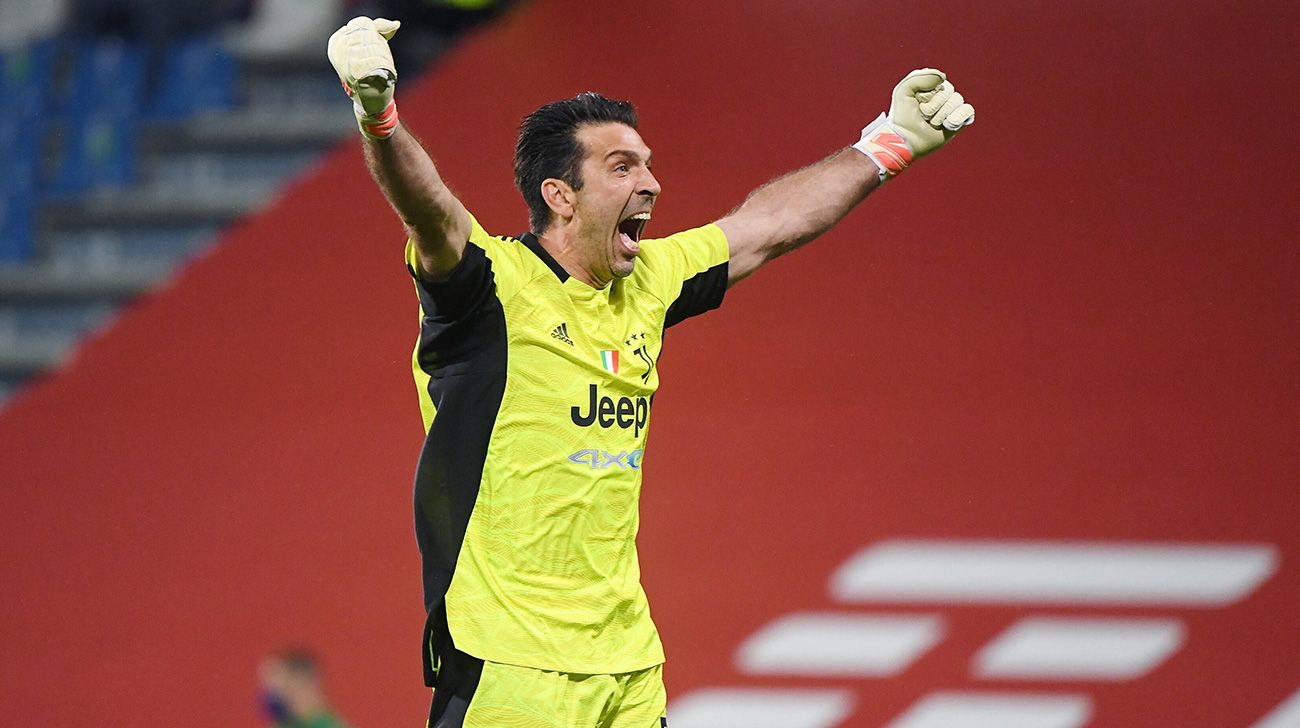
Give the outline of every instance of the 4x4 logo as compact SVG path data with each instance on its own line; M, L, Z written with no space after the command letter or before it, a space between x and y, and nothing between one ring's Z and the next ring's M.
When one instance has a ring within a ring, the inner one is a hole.
M593 449L584 449L571 454L568 458L571 462L588 465L593 469L605 469L615 465L620 469L639 469L643 454L642 450L612 452Z

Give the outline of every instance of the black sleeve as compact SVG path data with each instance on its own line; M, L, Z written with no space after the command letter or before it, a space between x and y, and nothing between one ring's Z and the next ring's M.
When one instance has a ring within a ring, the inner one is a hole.
M417 270L408 264L407 268L417 284L420 301L426 317L445 323L466 318L490 303L495 303L495 291L491 265L482 248L467 242L462 257L444 281L430 281L423 278Z
M690 317L704 313L720 306L727 289L728 273L728 263L725 261L693 276L683 282L681 291L677 298L669 307L665 316L664 329L668 328Z
M422 370L434 377L442 377L475 371L482 366L482 355L504 341L505 329L502 307L498 297L490 259L478 245L466 245L464 255L445 281L426 281L413 271L423 312L417 357Z

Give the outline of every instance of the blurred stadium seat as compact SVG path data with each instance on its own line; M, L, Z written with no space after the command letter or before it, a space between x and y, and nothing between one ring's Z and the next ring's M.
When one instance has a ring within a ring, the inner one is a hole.
M146 70L146 54L143 46L128 38L109 38L76 41L71 44L72 74L58 103L57 112L72 116L89 113L129 116L137 113L143 99Z
M0 191L7 193L20 192L35 193L38 183L39 136L24 133L29 127L30 121L17 114L0 116L0 152L6 160L7 173L0 177Z
M19 48L0 53L0 89L7 99L22 99L23 103L16 104L6 112L6 116L34 117L45 111L47 100L54 86L55 57L61 45L57 39L44 39Z
M355 127L320 49L329 32L360 6L336 0L263 0L243 5L248 22L216 28L196 18L233 18L234 2L176 4L171 17L154 16L166 3L115 6L109 1L92 3L80 12L33 11L25 3L0 1L0 90L11 106L0 121L0 149L8 163L0 189L0 319L13 325L0 326L0 406L23 379L60 363L79 337L108 318L105 311L162 281L175 265L205 248L215 231L275 198L278 189ZM463 26L438 27L454 15L409 18L406 31L421 60L437 54ZM420 66L408 61L403 72L412 79Z
M136 180L136 159L135 152L138 124L135 116L104 113L89 113L75 116L66 121L59 136L60 143L53 172L46 190L51 196L62 197L81 194L91 190L127 187Z
M158 87L154 91L147 109L151 120L179 120L200 112L228 109L234 105L236 62L215 36L201 36L181 40L170 49L164 62Z
M32 220L32 197L28 194L7 191L0 195L0 262L14 262L26 260L30 256L33 243Z

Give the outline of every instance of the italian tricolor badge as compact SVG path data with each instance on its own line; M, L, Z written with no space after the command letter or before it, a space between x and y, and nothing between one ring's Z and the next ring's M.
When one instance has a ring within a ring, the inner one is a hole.
M617 374L619 370L619 358L617 350L602 350L600 353L602 367L607 371Z

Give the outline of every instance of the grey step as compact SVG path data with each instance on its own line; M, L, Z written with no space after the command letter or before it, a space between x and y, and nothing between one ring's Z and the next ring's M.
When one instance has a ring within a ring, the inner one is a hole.
M325 49L326 34L320 37L321 42L307 47L287 47L281 43L277 43L272 47L251 47L239 39L226 43L226 49L234 58L238 64L241 77L252 74L288 75L301 72L305 69L330 68ZM346 20L340 18L340 24Z
M325 52L324 38L319 47L292 49L276 48L274 52L256 51L234 44L227 49L235 58L238 63L241 76L258 75L286 76L301 73L323 70L332 74L332 69Z
M255 153L201 151L197 152L176 152L150 155L141 160L141 179L144 186L163 186L173 189L210 189L223 186L252 184L265 188L277 186L300 174L315 162L319 155L316 151L292 151L280 153Z
M219 227L208 225L197 225L155 229L126 227L77 229L51 233L41 241L40 250L45 259L53 266L65 265L96 264L128 265L156 263L175 264L206 249L215 239Z
M281 72L273 72L245 69L237 89L243 105L256 107L269 104L282 108L292 108L304 105L326 106L330 105L348 107L347 97L331 66L326 62L291 68Z
M57 366L63 362L75 347L78 337L63 335L46 335L44 336L26 336L0 341L0 377L11 379L30 376Z
M163 263L139 263L130 265L80 266L33 265L27 266L0 265L0 302L100 301L123 301L149 289L167 277L174 266Z
M229 186L200 193L171 190L161 187L137 190L104 192L76 202L52 202L42 207L39 216L41 232L48 234L77 229L119 227L153 228L168 227L221 226L257 209L270 200L273 195L269 190L252 187Z
M0 304L0 344L21 337L60 335L77 337L104 325L114 314L116 306L108 302L18 302Z
M159 127L141 135L138 148L142 154L161 154L181 152L216 151L247 154L269 152L324 151L355 130L355 122L349 105L335 103L326 105L274 106L262 107L255 105L245 110L222 114L206 114L175 126Z

